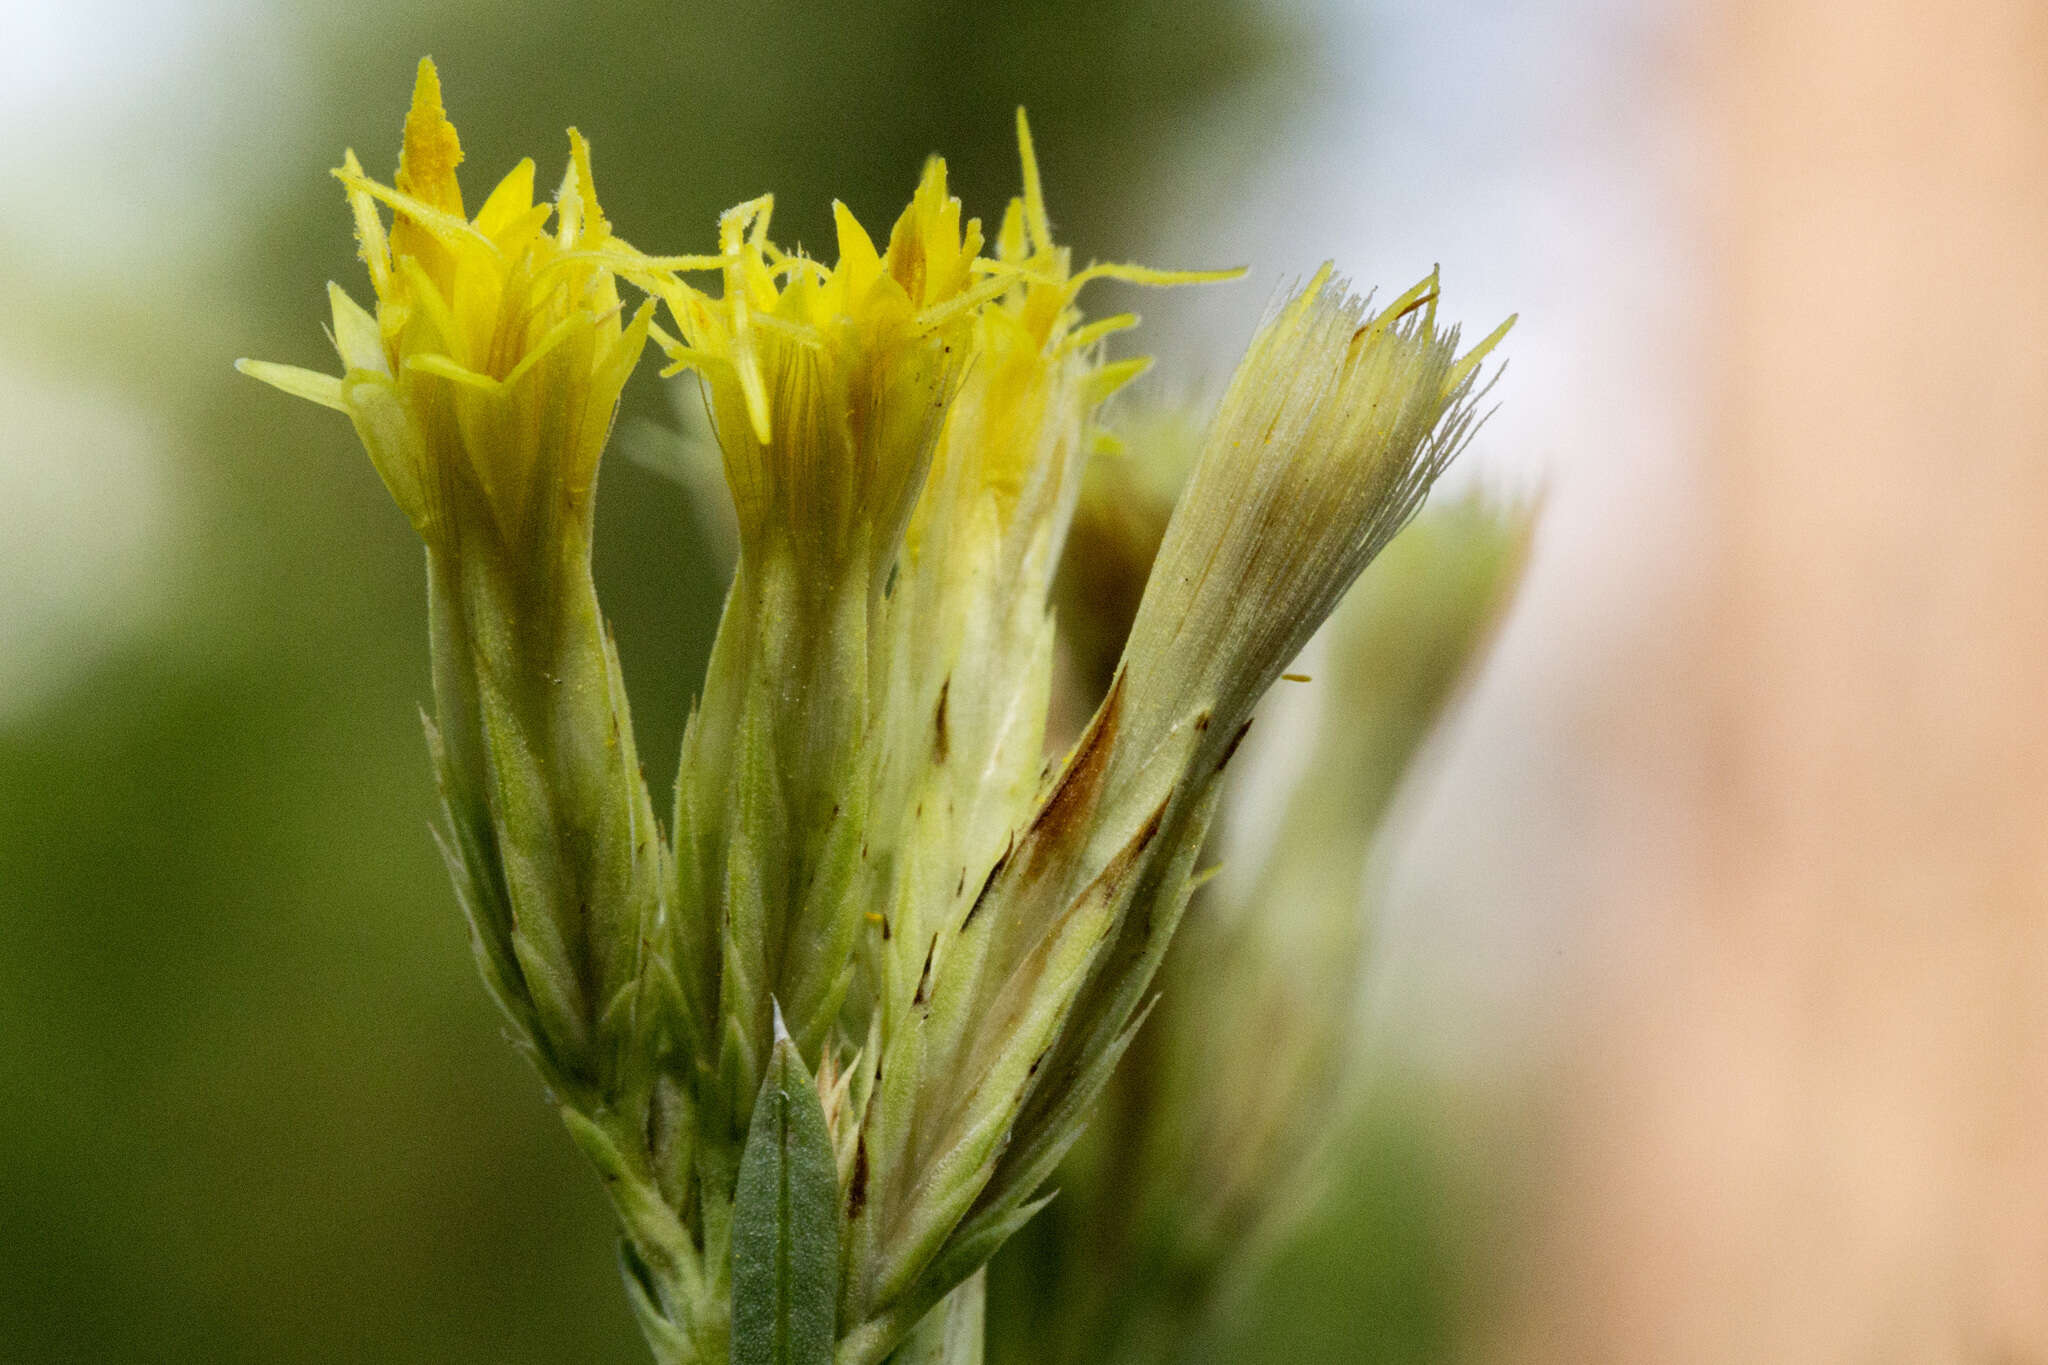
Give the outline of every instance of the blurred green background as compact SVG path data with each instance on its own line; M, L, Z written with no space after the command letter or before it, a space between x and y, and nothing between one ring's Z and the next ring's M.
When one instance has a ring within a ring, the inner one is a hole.
M883 231L929 150L945 152L968 210L993 219L1017 182L1010 110L1030 106L1055 215L1078 256L1148 260L1146 206L1174 138L1284 138L1315 21L1242 0L728 3L485 4L200 7L192 58L129 103L116 140L75 140L107 160L80 168L55 144L0 224L0 347L9 417L0 681L0 1362L638 1361L644 1358L615 1279L609 1211L485 1002L428 829L432 798L416 712L427 693L419 549L341 421L234 376L237 354L327 367L322 286L331 277L363 294L339 190L326 172L347 145L387 173L418 55L437 57L466 147L472 196L526 153L557 176L572 122L592 138L605 207L622 234L649 250L707 250L719 208L773 188L781 240L825 242L833 196ZM1423 1090L1387 1085L1310 1228L1216 1342L1215 1361L1422 1361L1447 1356L1468 1284L1460 1171ZM616 628L656 792L664 791L722 587L677 488L615 457L600 500L599 581ZM626 417L668 421L670 399L647 366L626 398ZM140 20L117 44L148 44L157 30Z

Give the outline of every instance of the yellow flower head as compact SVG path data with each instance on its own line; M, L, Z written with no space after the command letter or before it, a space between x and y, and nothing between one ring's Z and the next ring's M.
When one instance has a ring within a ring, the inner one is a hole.
M835 203L839 256L833 267L777 247L768 237L772 195L740 205L720 217L724 293L714 299L669 276L658 281L682 338L656 333L673 362L666 374L695 369L704 382L736 507L744 554L765 553L770 539L783 539L807 562L831 573L864 549L893 542L916 494L959 370L969 310L992 291L975 269L982 241L978 221L962 225L959 200L947 196L944 163L934 158L882 252L844 205Z
M666 374L695 369L705 382L746 549L757 550L779 533L818 568L839 569L864 545L873 549L869 568L885 569L943 439L942 469L971 461L970 478L1014 500L1042 455L1044 414L1051 407L1079 415L1143 368L1143 360L1096 368L1079 363L1097 339L1136 321L1127 316L1084 327L1072 299L1086 280L1107 276L1160 284L1229 277L1239 272L1167 272L1099 265L1074 275L1065 249L1053 246L1023 111L1017 120L1025 165L1025 195L1011 202L993 258L986 257L980 220L962 221L961 203L948 195L945 162L934 156L881 251L844 203L834 202L839 258L833 267L778 247L768 237L772 195L739 205L720 218L724 289L716 300L672 277L657 280L682 337L655 332L673 362ZM962 382L973 396L970 416L954 400Z
M488 528L508 542L569 522L586 532L596 469L622 385L643 348L651 317L651 301L624 320L615 274L691 265L643 257L612 235L594 193L587 142L570 130L571 159L555 205L533 203L534 164L520 161L469 219L455 172L463 151L444 110L432 60L421 61L394 187L367 179L352 150L335 173L345 186L375 297L374 315L331 284L332 338L345 370L339 377L264 362L238 361L243 372L348 414L391 494L429 544L445 545L456 531ZM388 232L379 205L393 214Z
M1021 108L1016 116L1024 192L1010 201L997 237L995 260L983 263L1003 291L976 309L970 341L972 361L942 436L930 487L911 527L911 551L917 555L951 499L980 500L978 511L960 505L953 515L957 535L1005 534L1015 526L1020 507L1029 509L1025 520L1050 526L1057 541L1081 458L1089 448L1114 448L1112 437L1093 427L1093 414L1105 399L1150 367L1150 356L1103 362L1099 342L1139 323L1130 312L1087 322L1076 302L1086 283L1107 278L1151 286L1235 279L1243 270L1171 271L1126 264L1095 264L1074 272L1069 249L1054 243L1030 128Z

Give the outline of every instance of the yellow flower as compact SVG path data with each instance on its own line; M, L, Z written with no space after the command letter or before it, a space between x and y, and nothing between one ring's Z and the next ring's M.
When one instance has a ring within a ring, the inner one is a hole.
M903 809L945 811L952 824L950 847L928 821L918 838L935 849L924 871L933 882L911 898L943 917L955 895L970 889L958 870L994 856L1003 833L1024 815L1038 782L1055 645L1048 598L1090 453L1113 444L1093 423L1101 403L1149 366L1149 357L1104 360L1105 339L1136 324L1132 313L1087 322L1077 298L1090 281L1108 278L1158 286L1234 278L1242 271L1169 271L1112 263L1074 270L1070 251L1054 240L1028 121L1019 109L1016 122L1023 186L1002 217L992 257L976 264L997 291L977 304L965 333L967 364L932 456L932 467L910 523L886 620L892 648L892 781L932 781L931 800L905 799ZM916 736L942 711L948 761L920 777L925 748ZM900 953L920 953L926 926L892 940ZM896 964L914 982L919 962Z
M1086 323L1076 299L1089 281L1108 278L1153 286L1235 279L1243 270L1171 271L1126 264L1095 264L1074 272L1069 249L1054 243L1029 125L1021 108L1016 114L1024 193L1009 202L997 239L995 259L983 264L1003 291L976 311L971 339L973 361L942 438L931 489L912 526L912 550L916 552L934 505L955 478L991 497L999 526L1008 531L1016 508L1040 490L1060 501L1069 491L1070 475L1087 447L1114 448L1112 438L1090 425L1099 404L1151 366L1146 355L1103 363L1099 342L1139 323L1130 312Z
M835 204L840 259L834 268L777 247L768 237L772 195L737 206L719 220L725 290L716 300L669 276L651 281L667 301L682 338L655 333L673 361L665 375L694 369L704 381L738 517L744 554L759 555L773 537L829 573L866 548L885 559L920 484L960 366L961 340L969 309L992 290L973 273L981 242L978 223L960 224L960 202L947 196L943 163L934 159L882 253L844 205Z
M961 383L971 386L976 414L946 445L974 464L977 481L1017 495L1039 457L1042 416L1050 404L1079 415L1145 367L1141 359L1098 368L1079 364L1098 339L1137 321L1128 315L1083 327L1073 297L1089 279L1113 277L1158 285L1234 277L1238 272L1169 272L1109 264L1071 273L1067 250L1053 246L1027 127L1020 109L1017 121L1025 165L1026 194L1010 203L993 258L983 256L984 232L947 193L946 163L934 156L881 251L844 203L833 203L839 259L832 267L774 245L768 236L773 196L738 205L720 218L724 292L716 300L669 275L648 281L665 299L682 337L654 332L672 361L666 375L694 369L705 383L746 548L780 531L818 568L842 568L856 550L871 548L870 569L884 569L921 490Z
M394 187L368 180L352 150L335 173L345 186L375 298L374 315L331 284L332 338L345 370L339 377L267 362L237 361L242 372L349 415L390 493L430 545L445 546L456 532L488 529L508 544L566 521L586 532L596 469L622 385L639 357L651 319L651 300L625 321L615 279L618 272L684 268L699 262L647 258L614 237L595 196L587 142L570 129L571 159L555 205L533 203L534 162L520 161L469 219L455 171L463 156L456 132L444 114L436 67L426 58L420 65ZM379 205L393 214L388 233Z

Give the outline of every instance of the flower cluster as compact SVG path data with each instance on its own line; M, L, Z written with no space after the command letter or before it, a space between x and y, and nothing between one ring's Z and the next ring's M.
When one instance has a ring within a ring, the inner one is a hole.
M1437 320L1435 277L1377 312L1323 272L1262 328L1209 429L1104 699L1069 753L1047 757L1056 643L1050 596L1088 460L1106 445L1100 406L1146 363L1104 355L1130 315L1089 320L1078 297L1094 278L1169 286L1236 275L1074 263L1054 240L1027 125L1018 117L1024 183L990 242L932 159L883 246L838 204L834 264L776 246L767 196L723 214L712 253L650 256L618 239L599 209L582 138L553 205L532 203L532 163L521 163L469 218L454 171L462 156L431 64L423 62L393 186L341 167L377 311L331 291L341 377L242 361L253 376L345 412L427 549L436 710L430 738L448 816L447 850L485 973L620 1212L628 1290L654 1351L666 1362L939 1360L976 1332L980 1267L1028 1219L1130 1041L1192 886L1224 772L1261 694L1420 500L1472 427L1478 364L1499 335L1466 352ZM735 579L686 738L672 819L657 821L638 769L625 690L590 575L591 497L621 388L649 339L704 389L740 534Z

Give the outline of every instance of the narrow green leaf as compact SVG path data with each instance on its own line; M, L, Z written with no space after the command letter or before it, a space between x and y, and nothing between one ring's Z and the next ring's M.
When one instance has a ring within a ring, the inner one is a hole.
M738 1175L733 1224L732 1365L832 1365L835 1336L839 1247L838 1190L835 1160L822 1106L797 1049L784 1028L777 1008L775 1044L755 1107Z

